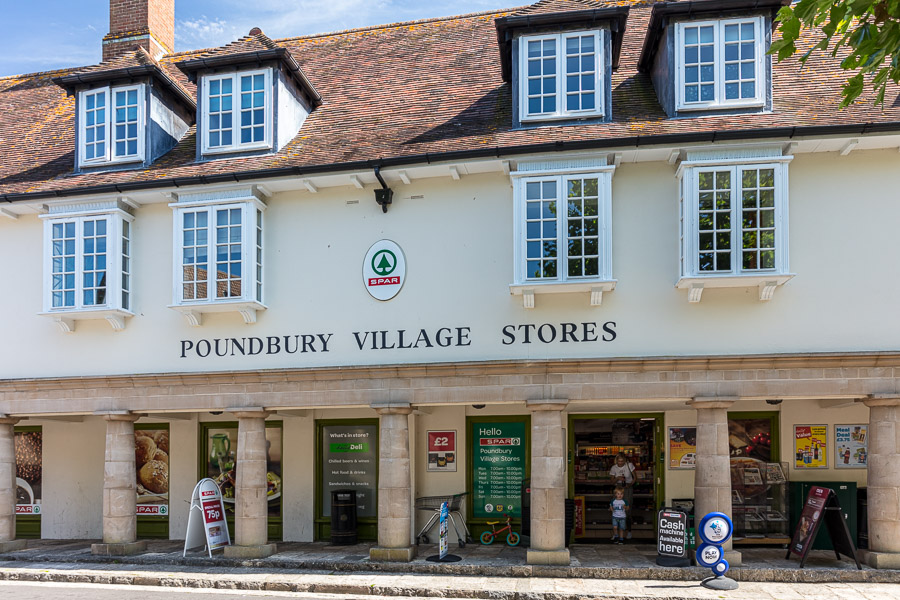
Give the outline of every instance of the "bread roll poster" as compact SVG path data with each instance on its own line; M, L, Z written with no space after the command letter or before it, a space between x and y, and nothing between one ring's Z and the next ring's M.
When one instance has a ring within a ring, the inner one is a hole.
M164 516L168 514L169 476L169 428L159 428L157 429L135 429L135 458L136 474L137 514L142 515L159 515Z

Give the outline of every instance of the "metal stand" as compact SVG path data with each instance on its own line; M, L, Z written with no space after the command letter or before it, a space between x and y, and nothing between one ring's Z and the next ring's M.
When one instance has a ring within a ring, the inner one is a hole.
M738 590L738 583L734 580L728 577L721 576L707 577L701 581L701 586L710 589L723 591Z

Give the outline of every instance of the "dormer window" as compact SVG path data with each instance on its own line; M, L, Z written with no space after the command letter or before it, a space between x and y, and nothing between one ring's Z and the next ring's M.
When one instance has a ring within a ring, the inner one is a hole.
M207 125L203 141L203 154L271 148L272 144L272 116L271 69L253 71L245 71L223 75L210 75L203 78L203 122Z
M80 128L79 161L82 166L88 166L122 162L139 162L144 160L144 134L145 130L144 109L144 85L139 85L96 88L79 92L79 118Z
M526 36L520 38L520 76L521 119L524 121L603 116L603 83L604 65L602 59L602 31L583 31L559 34Z
M734 107L762 106L765 102L764 75L764 65L765 49L762 17L678 23L676 27L677 67L676 74L676 97L677 109L682 111Z

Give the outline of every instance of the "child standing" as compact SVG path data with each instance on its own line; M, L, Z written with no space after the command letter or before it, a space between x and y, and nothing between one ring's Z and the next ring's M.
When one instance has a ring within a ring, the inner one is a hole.
M611 503L609 509L612 513L613 543L621 544L625 544L626 523L627 513L630 509L630 505L624 498L625 492L622 487L617 487L614 492L614 498Z
M615 464L610 468L609 473L611 481L615 486L623 488L624 499L630 507L633 503L633 488L635 481L635 467L628 459L624 453L620 452L615 456ZM620 537L624 538L631 539L631 535L629 519L626 519L625 527L620 533Z

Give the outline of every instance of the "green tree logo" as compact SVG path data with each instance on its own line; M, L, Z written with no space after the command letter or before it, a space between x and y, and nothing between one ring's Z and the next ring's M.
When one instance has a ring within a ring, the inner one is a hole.
M394 253L387 249L383 249L375 253L372 259L371 264L373 271L380 276L386 276L392 273L395 269L397 265L397 259Z

